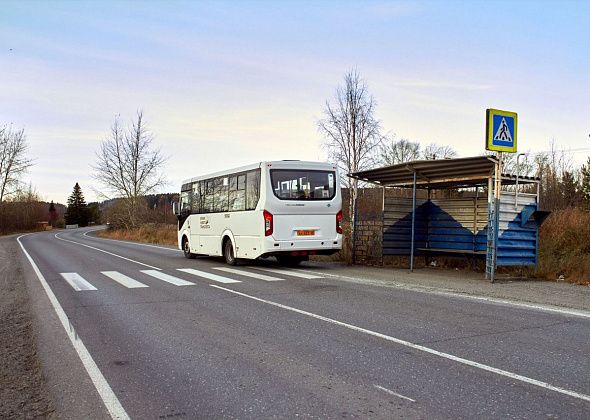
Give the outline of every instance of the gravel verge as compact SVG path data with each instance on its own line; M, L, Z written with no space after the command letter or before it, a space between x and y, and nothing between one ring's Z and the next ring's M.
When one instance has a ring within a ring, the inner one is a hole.
M41 418L53 417L54 410L49 397L38 353L28 291L20 262L18 244L13 235L0 238L0 418L4 419Z

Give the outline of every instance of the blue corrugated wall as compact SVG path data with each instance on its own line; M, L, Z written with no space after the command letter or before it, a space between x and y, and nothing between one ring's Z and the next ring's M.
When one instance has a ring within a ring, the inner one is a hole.
M535 265L537 261L537 243L538 239L537 226L535 222L529 218L533 211L537 209L537 203L536 196L531 194L519 194L517 206L515 206L515 194L507 192L501 194L497 255L497 266Z
M452 251L464 251L468 253L485 253L487 248L488 203L485 197L480 198L421 200L417 202L415 243L416 255L420 254L421 248ZM535 265L537 256L537 228L535 223L528 220L530 215L537 207L535 195L520 194L516 208L514 193L505 192L501 198L497 261L497 266L520 265ZM398 199L390 198L385 201L383 255L409 255L411 236L411 199Z

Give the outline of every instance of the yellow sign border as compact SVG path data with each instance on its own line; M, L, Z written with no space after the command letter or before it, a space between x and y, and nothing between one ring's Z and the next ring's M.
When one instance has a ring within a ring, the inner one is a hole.
M503 152L516 153L517 149L517 134L518 116L516 112L513 112L495 109L486 109L486 150ZM493 117L496 115L514 118L513 147L501 146L493 145Z

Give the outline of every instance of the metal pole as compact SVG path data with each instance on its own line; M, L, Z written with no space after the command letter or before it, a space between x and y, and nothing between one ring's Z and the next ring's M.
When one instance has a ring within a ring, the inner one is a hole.
M410 267L410 271L413 272L414 260L414 250L415 222L416 200L416 187L417 175L414 170L413 179L413 191L412 204L412 215L411 238L411 250Z
M356 264L356 256L357 234L357 197L355 196L353 200L352 231L352 254L351 256L352 264Z
M520 165L519 160L521 156L525 156L525 153L519 153L517 156L516 168L516 172L515 193L515 210L518 210L518 191L519 181Z

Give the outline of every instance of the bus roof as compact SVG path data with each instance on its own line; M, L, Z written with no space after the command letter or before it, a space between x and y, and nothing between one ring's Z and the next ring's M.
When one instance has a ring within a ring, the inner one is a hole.
M244 172L265 166L286 169L306 168L307 169L336 169L336 165L326 162L309 161L289 160L282 160L280 161L267 161L259 162L248 165L216 172L202 175L185 180L182 183L183 185L194 182L234 173Z

